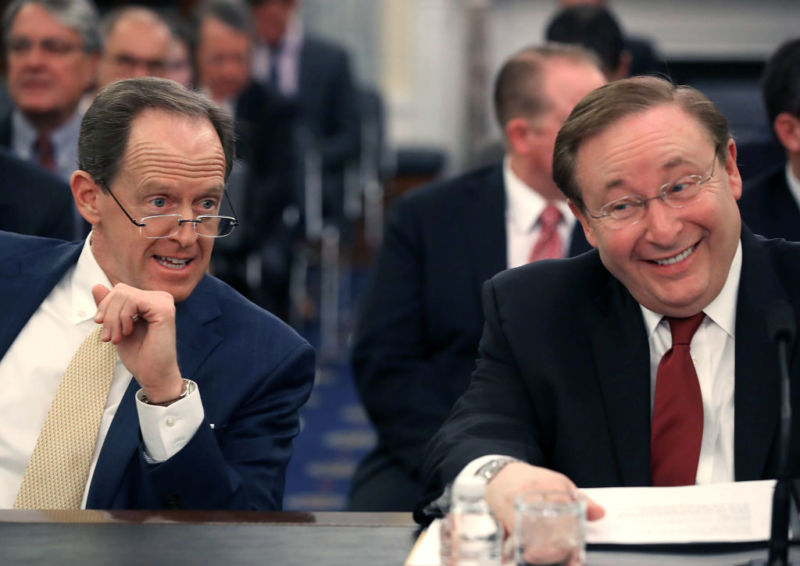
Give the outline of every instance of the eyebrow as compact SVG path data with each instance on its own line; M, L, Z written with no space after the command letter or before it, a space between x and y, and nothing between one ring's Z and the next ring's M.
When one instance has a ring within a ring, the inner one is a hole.
M677 156L665 163L661 168L661 171L668 172L683 164L687 163L687 160L680 156ZM606 191L620 187L625 184L625 180L621 178L615 178L605 183L604 187Z

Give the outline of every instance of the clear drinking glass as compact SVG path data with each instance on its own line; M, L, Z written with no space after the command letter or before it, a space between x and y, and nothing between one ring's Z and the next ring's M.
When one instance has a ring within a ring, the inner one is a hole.
M586 503L584 497L573 491L530 491L518 495L515 500L515 517L513 538L515 549L515 558L517 566L581 566L585 563L585 523Z

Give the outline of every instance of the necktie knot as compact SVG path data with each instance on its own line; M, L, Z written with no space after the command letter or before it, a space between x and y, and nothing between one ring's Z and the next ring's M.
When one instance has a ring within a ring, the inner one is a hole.
M55 164L54 147L52 142L48 136L44 135L40 135L34 143L34 150L38 163L43 167L51 171L55 171Z
M552 204L548 204L541 213L539 217L539 223L543 231L551 230L557 227L562 218L562 214L558 207Z
M692 316L685 318L665 317L669 323L672 337L672 342L673 346L678 345L689 345L695 333L704 319L705 315L702 311Z

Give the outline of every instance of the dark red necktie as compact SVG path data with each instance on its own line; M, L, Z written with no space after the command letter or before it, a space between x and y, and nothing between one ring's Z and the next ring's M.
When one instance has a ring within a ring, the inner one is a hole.
M52 172L55 171L55 166L54 147L49 137L43 135L36 139L34 146L38 163L43 167Z
M703 409L701 392L695 368L690 353L690 342L705 315L701 312L689 318L666 318L670 325L672 337L672 346L663 356L658 366L651 429L651 469L653 486L694 485L696 476L703 431Z
M562 218L562 212L554 205L548 204L539 216L540 234L530 252L528 261L531 262L546 259L563 258L563 245L558 230L558 225Z

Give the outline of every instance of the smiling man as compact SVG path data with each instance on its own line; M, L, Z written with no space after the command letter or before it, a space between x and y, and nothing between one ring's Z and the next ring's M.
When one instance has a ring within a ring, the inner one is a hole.
M777 350L768 337L765 312L773 301L800 302L800 247L785 242L761 240L742 227L736 202L741 194L741 180L736 164L736 147L723 116L700 92L650 76L613 82L590 93L573 110L556 137L552 172L595 251L572 259L536 263L496 275L484 288L485 324L478 363L469 387L427 450L428 502L458 474L479 474L488 480L487 499L507 529L513 523L513 496L526 489L700 484L776 477L779 392ZM790 455L791 474L800 473L800 453L795 442ZM589 501L588 518L602 517L603 509ZM800 361L791 365L792 379L800 379ZM426 518L420 505L417 518Z
M0 336L0 508L123 508L280 509L292 439L299 431L298 410L310 393L314 369L311 346L275 317L252 304L224 284L206 274L215 239L229 235L238 223L233 212L225 209L225 181L230 171L234 145L232 119L208 99L161 78L119 80L100 92L82 120L78 169L70 180L76 205L93 229L85 242L69 243L0 233L0 306L6 314ZM99 394L91 381L103 376L82 351L106 351L110 363ZM76 385L72 381L79 358L83 367ZM53 442L54 430L64 429L59 442ZM51 461L65 465L52 469Z

